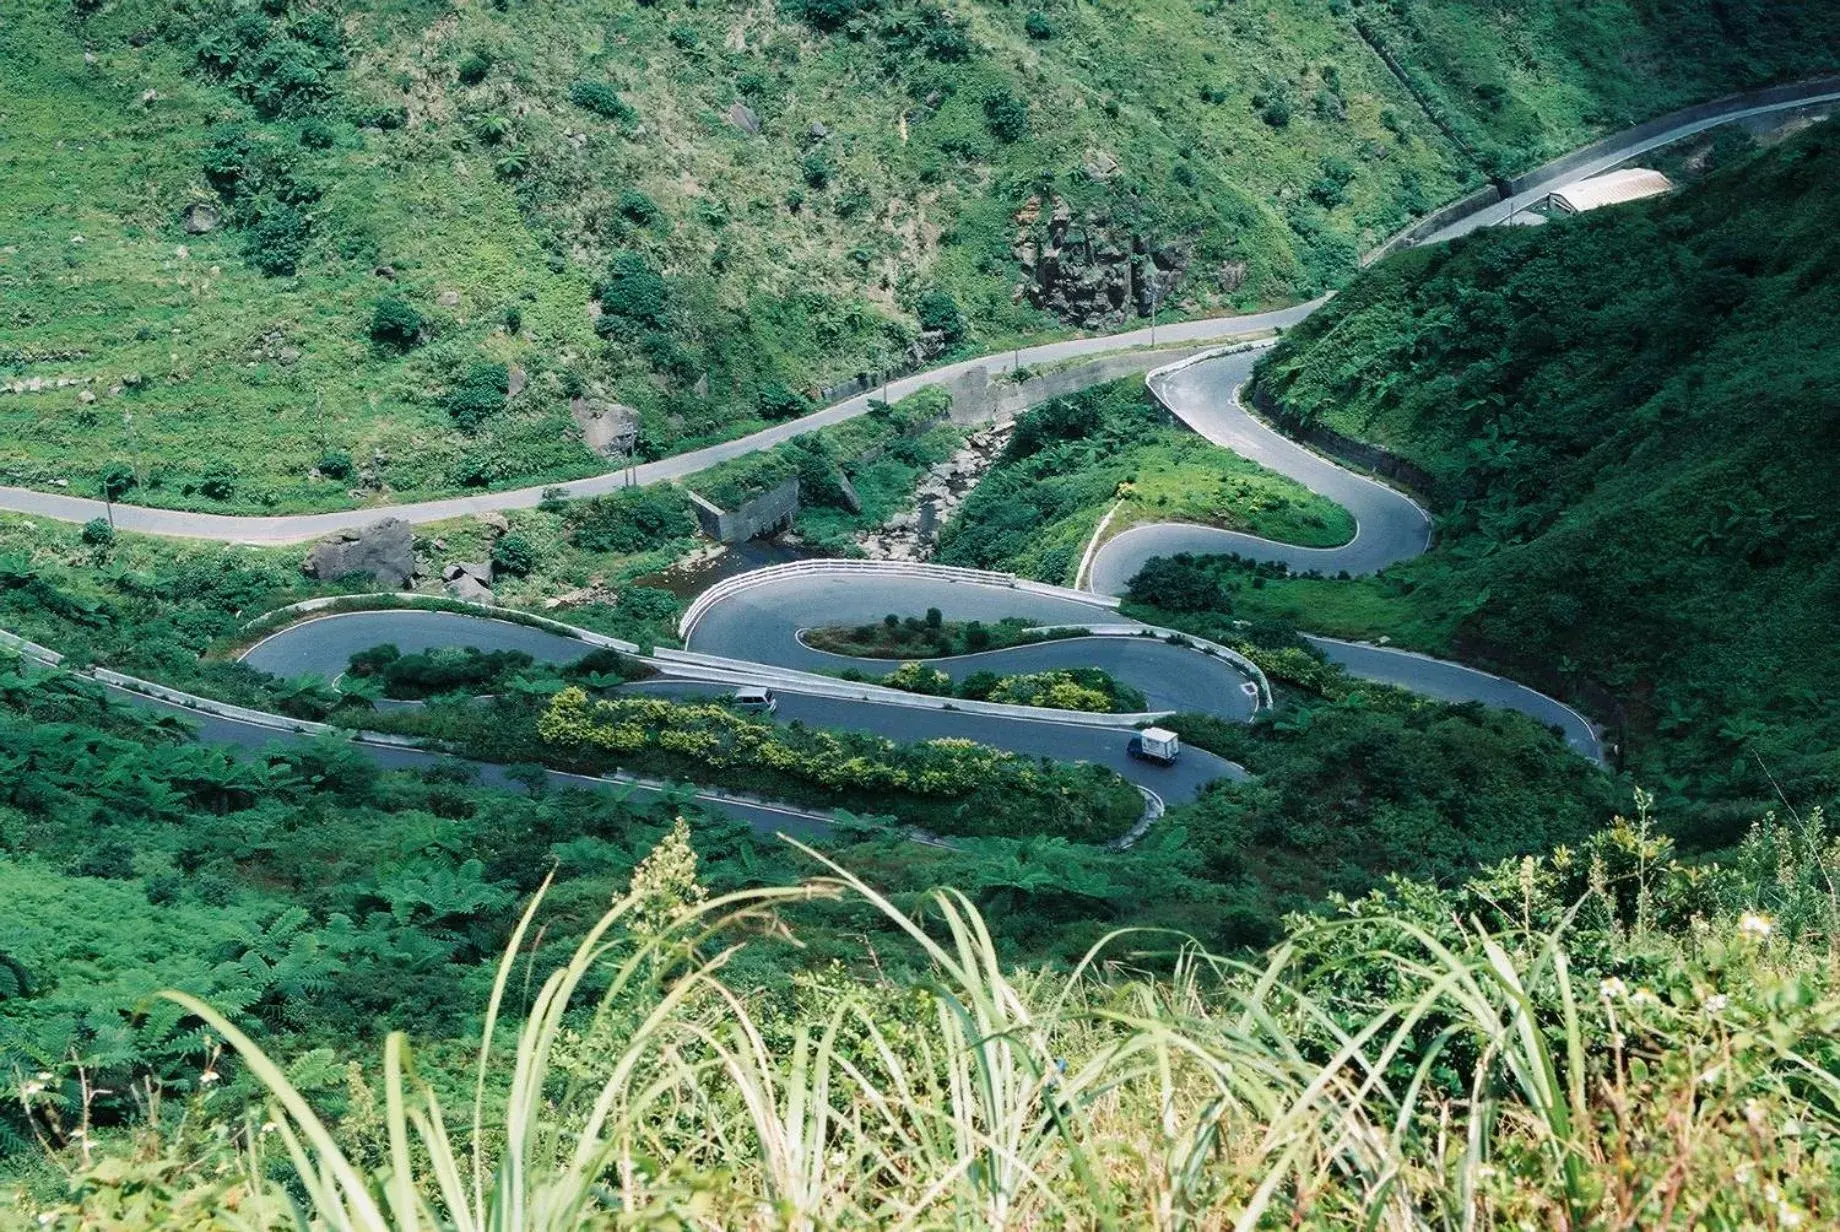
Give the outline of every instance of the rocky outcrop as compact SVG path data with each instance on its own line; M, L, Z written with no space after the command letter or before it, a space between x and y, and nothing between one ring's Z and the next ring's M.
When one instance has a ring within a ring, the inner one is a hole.
M758 135L761 131L761 121L757 113L744 103L737 101L730 106L727 115L728 122L737 129L749 135Z
M584 446L603 458L628 455L636 441L639 428L639 413L632 407L587 396L578 396L570 400L571 417L581 433Z
M301 568L309 576L328 581L351 576L364 576L388 588L402 588L414 577L416 566L412 531L409 522L391 516L361 528L342 531L321 540L311 550Z
M458 599L474 602L488 602L492 597L491 583L493 575L490 563L454 563L446 566L442 573L449 593Z
M1011 250L1025 279L1016 289L1017 297L1054 314L1064 322L1084 328L1113 328L1135 317L1149 317L1157 307L1168 302L1187 269L1190 255L1178 244L1161 244L1102 213L1079 218L1065 201L1056 201L1044 220L1041 203L1033 198L1015 217L1019 227Z
M182 215L182 228L188 234L195 235L207 233L215 229L219 224L221 215L217 207L205 202L193 202L186 207Z

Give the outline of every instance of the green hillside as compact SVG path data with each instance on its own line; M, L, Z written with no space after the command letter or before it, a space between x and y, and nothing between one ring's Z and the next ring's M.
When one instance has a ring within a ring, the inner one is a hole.
M226 510L307 509L572 477L606 467L582 442L569 408L634 407L642 453L659 456L800 412L821 387L859 373L1077 328L1112 328L1149 310L1203 314L1301 298L1344 278L1359 251L1502 166L1522 166L1629 120L1728 88L1832 67L1834 13L1822 6L1638 3L1354 6L1270 0L1198 5L1157 0L1104 9L901 0L807 0L775 9L614 0L562 4L185 0L25 0L0 24L0 335L0 480L92 493L105 466L133 472L125 500Z
M1452 247L1409 252L1372 271L1286 339L1261 368L1258 386L1289 426L1326 428L1384 446L1424 470L1439 519L1436 550L1375 584L1287 583L1266 590L1310 587L1311 628L1338 621L1357 634L1442 627L1441 645L1569 691L1619 730L1628 769L1672 803L1692 798L1711 838L1727 838L1750 810L1828 798L1840 783L1835 754L1840 598L1830 459L1840 440L1840 370L1832 343L1840 299L1840 135L1821 126L1660 203L1477 237Z

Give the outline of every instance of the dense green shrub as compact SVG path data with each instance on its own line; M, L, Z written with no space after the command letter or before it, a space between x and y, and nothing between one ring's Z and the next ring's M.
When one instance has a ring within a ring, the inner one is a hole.
M380 298L374 307L369 327L369 336L380 345L402 351L415 346L421 339L424 322L421 313L403 297L391 294Z
M1053 23L1045 14L1038 10L1032 10L1025 16L1024 31L1031 40L1046 41L1054 37L1056 31Z
M867 734L781 726L716 705L683 703L651 698L628 698L593 702L578 688L558 693L536 723L536 733L552 755L589 768L621 765L641 767L694 766L701 776L751 785L802 784L902 812L947 833L1053 833L1077 841L1101 841L1121 833L1140 811L1136 793L1111 772L1091 765L1063 766L995 750L967 740L941 739L904 746Z
M1146 562L1141 571L1130 580L1128 596L1132 601L1177 612L1228 612L1228 599L1217 577L1191 554L1182 553L1171 557L1156 557Z
M482 652L473 647L440 648L421 653L403 654L391 643L354 653L348 662L347 675L360 679L378 678L387 697L402 700L421 700L447 693L486 693L498 689L511 677L534 666L532 656L520 651Z
M106 547L113 544L116 538L113 525L105 518L93 518L84 524L81 534L83 542L88 545L98 547Z
M663 217L662 211L655 201L642 191L630 186L621 190L615 209L624 220L638 226L651 226Z
M635 325L655 329L664 327L667 302L667 288L664 278L652 268L639 253L621 252L614 257L605 276L596 284L595 294L604 314L596 323L596 330L605 334Z
M985 125L992 135L1005 143L1018 141L1027 135L1029 127L1029 111L1026 102L1006 87L1000 87L985 96L982 106Z
M828 32L840 30L855 18L873 12L879 7L878 0L796 0L790 11L817 29Z
M805 153L800 162L801 175L806 185L814 189L823 189L829 184L834 168L829 151L822 145Z
M528 537L520 533L514 532L502 536L493 543L490 553L491 562L495 571L518 577L526 576L536 568L539 562L539 553Z
M356 467L351 454L344 449L330 448L323 452L315 467L324 477L341 480L351 477Z
M466 432L474 432L505 409L509 384L509 374L507 365L491 361L477 360L470 364L458 381L446 396L445 407L455 423Z
M493 66L493 58L482 49L473 49L464 54L457 65L456 72L460 82L467 85L476 85L484 80Z
M602 117L623 122L630 122L637 118L633 108L623 100L611 84L595 80L578 80L570 88L570 98L573 103Z
M265 117L303 114L321 107L333 94L335 73L345 65L341 28L335 15L326 9L277 0L259 9L213 5L202 17L194 53L201 72L221 80Z
M198 492L210 499L220 501L229 499L233 495L237 479L237 471L233 465L222 461L214 461L206 467L197 485Z
M570 543L584 551L630 554L655 548L696 533L696 522L686 495L676 486L656 485L624 489L569 506L566 516Z
M955 344L964 338L968 328L966 320L958 304L948 292L935 287L923 293L916 302L916 314L923 330L940 334L947 346Z
M810 413L812 406L809 399L780 382L770 382L761 388L756 400L756 409L761 418L773 421L796 419Z
M292 205L277 201L262 206L253 224L247 229L244 244L245 256L258 271L268 276L289 276L295 274L309 242L310 224L305 215Z

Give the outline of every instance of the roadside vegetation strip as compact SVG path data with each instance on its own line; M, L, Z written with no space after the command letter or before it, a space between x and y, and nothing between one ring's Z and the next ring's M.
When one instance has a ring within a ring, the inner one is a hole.
M1090 573L1094 558L1099 548L1105 540L1107 531L1124 503L1123 498L1119 498L1110 507L1095 528L1083 552L1074 581L1074 589L1083 591L1089 589Z
M888 660L964 658L1079 636L1074 626L1045 626L1025 617L1010 617L991 622L946 620L938 607L932 607L924 617L899 618L892 612L879 621L852 626L836 625L801 628L793 634L802 646L823 653L856 658Z

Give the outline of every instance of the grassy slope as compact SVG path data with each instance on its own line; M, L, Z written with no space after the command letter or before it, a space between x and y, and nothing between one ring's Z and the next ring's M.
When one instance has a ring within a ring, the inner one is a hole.
M1316 421L1398 451L1432 474L1440 547L1342 608L1367 634L1392 629L1399 604L1421 628L1445 627L1466 652L1535 672L1552 669L1607 717L1624 719L1632 770L1672 795L1688 791L1738 811L1775 802L1774 778L1797 802L1828 796L1840 781L1833 757L1837 586L1829 468L1840 385L1831 347L1840 223L1840 134L1819 127L1672 200L1523 233L1501 234L1388 262L1295 333L1266 364L1260 381L1294 419Z
M1064 195L1080 214L1190 248L1191 270L1169 310L1202 311L1296 297L1340 278L1359 249L1478 178L1355 33L1351 16L1291 0L1194 8L1171 0L1134 0L1128 12L1046 7L1052 38L1028 38L1021 8L961 6L969 58L943 65L875 33L893 6L826 36L782 13L602 2L454 9L436 3L366 3L344 14L345 59L320 110L333 128L333 148L297 154L324 194L310 209L315 232L297 278L263 278L246 265L233 229L187 238L176 224L186 201L211 197L200 170L212 123L253 118L245 102L192 71L197 30L225 26L208 4L107 3L74 20L61 0L31 0L0 32L5 98L0 134L8 376L95 377L99 403L79 404L73 391L0 395L0 466L9 482L89 489L102 462L133 460L149 502L255 510L345 506L353 482L307 476L326 449L346 449L378 488L398 497L582 474L600 465L573 437L564 392L579 385L643 408L650 447L667 451L750 427L757 388L776 380L803 389L883 363L911 337L917 292L944 288L970 317L972 347L1055 329L1046 316L1013 301L1012 212L1043 190ZM1605 31L1554 16L1568 6L1539 4L1541 57L1529 68L1511 22L1440 25L1411 49L1432 76L1508 61L1542 123L1537 137L1503 132L1521 162L1628 117L1634 96L1665 101L1813 65L1818 39L1718 52L1713 69L1645 55L1586 77L1587 42ZM672 351L602 343L589 328L589 288L614 249L639 251L670 279ZM482 357L525 366L531 387L476 437L454 430L439 401L467 363ZM396 288L431 320L432 340L406 359L374 352L365 335L382 261L398 270ZM986 131L981 100L1003 88L1029 102L1031 134L1008 145ZM611 82L637 112L631 124L602 120L567 100L577 79ZM1679 20L1618 3L1592 6L1618 39ZM828 125L826 186L811 187L802 167L813 121ZM1308 196L1335 158L1354 176L1327 210ZM762 116L763 135L747 138L722 117L743 97ZM377 105L403 109L407 125L389 132L351 122ZM214 462L236 472L230 496L211 499L197 489ZM1290 100L1291 122L1274 129L1254 110L1254 95ZM296 145L299 116L256 125L278 148ZM637 224L620 213L629 188L659 207L654 221ZM1245 283L1228 295L1213 279L1222 261L1244 261ZM464 56L484 52L492 66L474 85L456 77ZM1101 182L1082 169L1101 150L1123 170ZM116 401L106 392L131 372L147 379ZM1462 113L1488 109L1455 89Z

